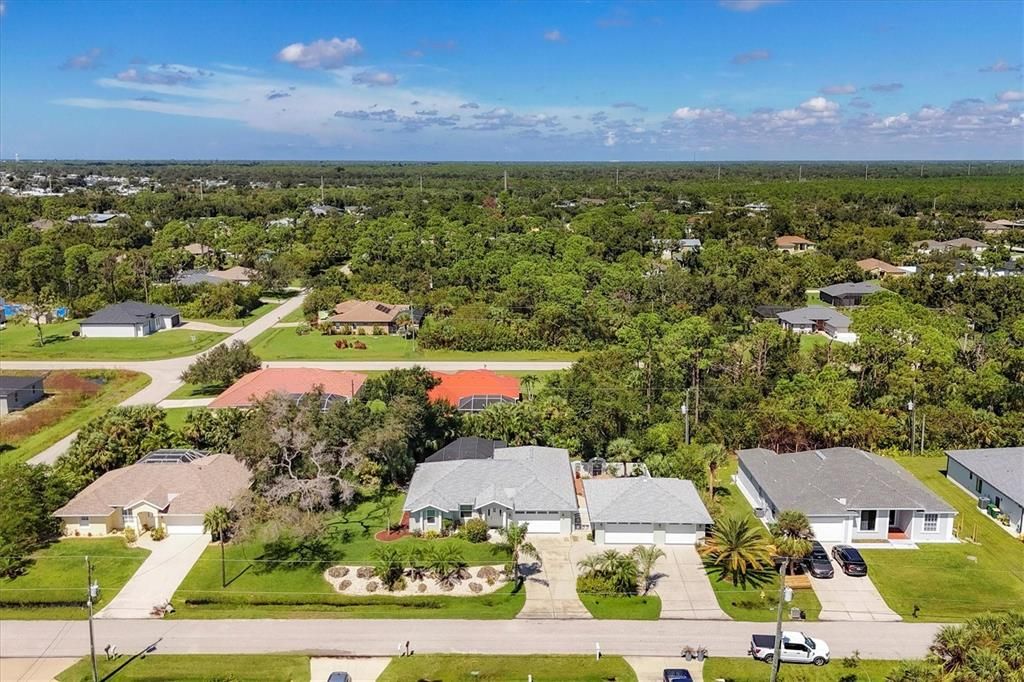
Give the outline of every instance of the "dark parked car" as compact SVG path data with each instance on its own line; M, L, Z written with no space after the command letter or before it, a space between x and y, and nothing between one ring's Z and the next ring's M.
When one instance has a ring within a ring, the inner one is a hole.
M809 556L805 560L805 566L810 575L816 578L830 578L834 577L834 571L826 549L817 541L812 542L812 550Z
M335 671L330 674L328 678L328 682L351 682L351 676L346 672L339 671Z
M693 679L689 671L682 669L663 669L663 682L692 682Z
M832 556L846 574L852 576L866 576L868 572L868 568L866 563L858 550L852 547L844 545L838 545L832 548Z

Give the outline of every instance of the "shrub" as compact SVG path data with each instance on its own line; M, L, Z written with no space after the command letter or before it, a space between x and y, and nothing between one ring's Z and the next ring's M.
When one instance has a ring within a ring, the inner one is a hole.
M474 543L479 543L486 542L488 538L488 529L486 521L480 518L473 518L466 521L460 530L459 534L468 541Z
M167 534L166 530L164 526L159 526L150 531L151 540L156 541L161 541L166 538Z
M134 544L137 539L137 534L134 528L128 527L124 529L124 538L127 544Z
M385 335L386 333L385 329L379 325L375 325L372 330L372 334L375 336Z
M353 343L352 347L355 349L360 350L365 350L367 347L365 343L357 340Z
M429 530L424 534L424 538L429 540L441 538L441 534L434 530Z
M600 595L609 595L618 593L614 584L611 580L596 574L592 574L577 577L576 591L581 594Z

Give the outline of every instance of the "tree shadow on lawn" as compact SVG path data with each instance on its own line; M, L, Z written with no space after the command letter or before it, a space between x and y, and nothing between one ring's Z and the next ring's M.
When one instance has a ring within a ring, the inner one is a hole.
M343 558L343 553L322 537L298 538L285 537L266 543L261 554L256 560L255 573L264 574L279 570L313 569L321 571Z

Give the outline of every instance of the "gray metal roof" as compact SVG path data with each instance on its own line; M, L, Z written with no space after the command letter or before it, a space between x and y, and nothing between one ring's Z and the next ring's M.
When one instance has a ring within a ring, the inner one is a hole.
M646 476L606 479L585 479L583 483L591 522L604 523L637 523L708 524L713 523L710 515L691 481L672 478L654 478Z
M25 389L39 382L43 381L44 377L40 375L0 375L0 395L6 395L11 392Z
M429 507L454 512L459 510L460 505L473 505L476 509L493 501L515 510L542 511L574 511L578 508L567 449L532 446L494 449L493 459L481 459L429 462L418 465L411 481L403 510L414 511Z
M837 447L819 450L779 454L762 447L737 451L741 465L779 510L795 509L810 515L845 515L853 509L909 509L933 512L951 512L955 510L894 461L856 448Z
M849 318L833 308L822 306L810 306L777 313L777 318L793 325L808 325L820 320L828 321L835 326L848 328L852 322Z
M1004 448L971 449L963 450L946 450L947 455L1019 504L1024 505L1024 447L1008 447Z
M147 304L135 301L129 301L107 306L98 311L88 318L83 320L82 324L133 324L149 318L178 315L178 309L165 306Z
M870 282L846 282L824 287L819 291L833 297L840 297L846 295L866 295L878 292L884 290L878 284Z
M174 283L186 286L197 285L203 283L207 283L216 285L226 283L224 279L211 275L208 270L200 270L186 270L181 272L172 279Z

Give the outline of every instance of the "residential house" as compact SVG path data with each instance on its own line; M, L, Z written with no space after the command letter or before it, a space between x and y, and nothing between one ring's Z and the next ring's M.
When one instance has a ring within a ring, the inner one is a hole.
M243 285L248 285L254 280L255 272L251 269L236 265L227 269L210 271L209 275L223 281L234 282Z
M212 253L212 248L198 242L194 242L181 247L181 248L193 256L203 256Z
M997 235L1004 234L1015 229L1024 229L1024 220L1018 220L998 219L994 221L978 221L982 228L983 233L989 235Z
M916 242L913 244L920 253L928 253L930 254L961 250L969 251L972 255L977 256L984 252L989 247L986 243L969 238L957 238L945 241L927 240Z
M184 286L193 286L201 284L206 284L217 285L224 284L227 280L222 279L213 275L209 270L201 269L191 269L182 271L170 279L172 283Z
M410 327L418 326L423 314L413 310L410 305L384 303L376 301L351 299L340 303L334 309L335 314L326 318L326 322L339 332L346 333L362 333L373 334L379 330L394 334L402 330L401 319L408 319Z
M1024 447L1007 447L963 450L947 450L946 476L970 494L979 499L979 507L986 508L990 503L1009 518L1009 529L1018 535L1024 532Z
M757 202L755 203L749 203L743 206L743 208L749 211L756 213L760 213L767 212L771 207L767 204L763 202Z
M590 523L596 544L697 544L704 538L706 527L713 523L710 515L691 481L672 478L655 478L647 476L636 476L625 478L594 478L582 480Z
M323 217L337 215L343 212L342 210L336 207L324 204L311 204L308 208L309 212L315 217Z
M403 508L409 515L410 531L440 531L449 526L457 526L472 518L483 518L490 529L504 528L510 523L526 523L531 534L570 534L578 511L577 500L567 450L534 446L495 449L491 459L469 459L421 463L416 467Z
M216 506L232 508L235 498L249 488L250 473L243 463L228 454L207 455L193 450L163 451L153 452L132 465L107 472L80 492L70 501L53 514L63 522L64 535L103 536L129 527L139 533L162 526L169 535L200 535L204 533L202 516Z
M656 251L660 251L661 259L665 261L680 260L687 254L695 253L699 253L702 247L701 240L693 238L675 239L658 239L654 238L652 243Z
M451 461L471 459L492 459L496 449L506 448L508 444L503 441L471 436L467 437L461 437L425 458L424 462L430 462Z
M755 319L759 321L778 321L778 314L794 310L789 306L759 305L754 307L753 311Z
M181 324L178 309L165 306L146 304L134 300L106 306L81 322L80 327L81 336L92 338L134 338L147 336L161 330L170 329Z
M856 334L850 331L852 321L840 312L832 308L821 306L811 306L778 313L777 317L781 325L786 329L795 333L822 333L837 341L848 343L856 341Z
M127 218L130 216L125 213L91 213L83 215L73 215L68 217L67 222L72 223L86 223L91 227L102 227L112 225L114 220L118 218Z
M467 413L484 411L491 404L517 402L520 397L520 386L519 379L513 376L503 376L487 369L458 371L453 373L432 372L440 383L428 391L428 398L433 402L445 400L461 412Z
M797 254L815 250L815 243L802 237L793 235L784 235L776 238L775 243L776 249L786 253Z
M297 401L318 389L322 392L321 408L325 410L336 401L347 402L357 395L367 379L366 375L351 372L308 368L263 368L246 374L218 396L207 406L212 409L221 408L250 408L256 401L274 393L284 394Z
M738 450L739 469L736 479L738 487L765 523L773 522L781 511L794 510L807 514L816 538L823 543L848 543L860 541L954 542L953 523L957 511L891 459L855 448L836 447L823 449L780 454L764 448Z
M896 266L876 258L867 258L857 261L857 264L864 272L873 277L880 279L888 277L901 277L909 274L908 271Z
M21 410L43 399L45 395L43 388L43 376L0 375L0 417L5 416L12 412Z
M878 284L870 282L844 282L822 288L819 293L819 298L826 304L843 307L860 306L865 297L879 292L883 290Z

